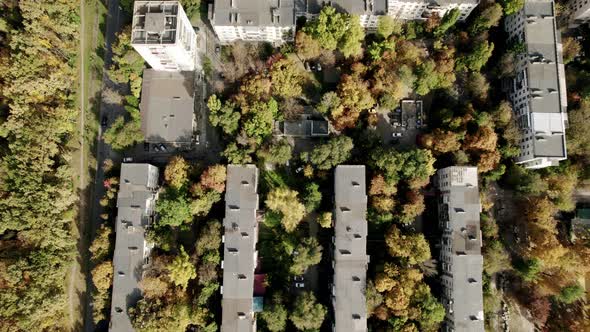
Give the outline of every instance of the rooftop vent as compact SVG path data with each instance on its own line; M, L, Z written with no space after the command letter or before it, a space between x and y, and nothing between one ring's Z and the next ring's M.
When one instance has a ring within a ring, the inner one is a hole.
M353 280L351 281L360 282L360 278L357 276L353 276L352 279Z
M361 318L362 317L358 314L352 314L352 319L355 320L360 320Z
M241 184L245 186L249 185L249 182L245 180L243 180L242 179Z
M340 210L343 212L350 212L350 209L347 207L340 207Z
M115 307L115 311L118 313L122 313L124 311L119 307Z
M359 234L356 233L352 236L356 239L360 239L363 237Z
M246 318L246 314L243 312L238 312L238 318L240 319L244 319Z
M244 237L248 237L249 236L247 232L241 232L241 236Z
M245 275L243 274L238 274L238 279L243 280L247 279Z
M473 278L468 278L468 282L471 284L477 283L477 280Z
M340 254L345 255L351 255L351 252L349 250L343 249L341 249L339 250Z
M355 187L359 187L360 185L358 182L354 181L352 181L352 186Z
M236 254L238 253L238 249L236 248L228 248L228 252L235 254Z
M229 205L229 209L233 211L238 211L241 209L236 205Z

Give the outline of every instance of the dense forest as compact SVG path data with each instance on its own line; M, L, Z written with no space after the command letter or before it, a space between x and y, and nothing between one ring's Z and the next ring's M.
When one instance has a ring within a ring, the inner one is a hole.
M77 74L75 68L79 35L78 2L61 0L51 1L1 1L0 6L0 108L1 112L0 147L0 331L20 331L59 330L66 305L65 282L76 244L72 235L72 222L76 216L73 206L77 199L72 177L73 171L69 165L73 153L67 144L75 135L75 127L78 111L74 104L76 80Z

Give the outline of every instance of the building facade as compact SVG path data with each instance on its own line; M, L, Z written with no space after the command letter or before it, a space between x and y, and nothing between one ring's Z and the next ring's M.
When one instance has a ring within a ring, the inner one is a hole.
M574 28L580 25L585 24L590 22L590 0L570 0L566 2L566 24L568 24L569 28Z
M365 166L355 165L341 165L336 167L335 174L335 195L334 200L335 204L334 215L333 259L334 279L331 289L334 317L332 329L336 332L356 332L367 331L366 292L366 275L369 258L366 251L367 235L368 231L366 218L367 204L365 172Z
M209 19L218 38L221 44L225 44L240 40L247 41L263 41L278 44L293 40L295 33L295 13L293 0L215 0L209 7Z
M150 263L150 252L153 246L146 242L145 235L146 228L153 222L155 203L157 198L158 180L158 168L148 164L133 164L123 163L121 167L120 184L117 200L118 211L115 225L116 237L113 261L113 283L110 326L109 330L115 332L125 332L134 331L128 313L128 309L134 306L142 296L139 284L142 277L142 272Z
M223 283L221 288L222 298L222 317L221 332L251 332L256 331L256 318L254 314L254 274L257 263L257 254L256 246L258 235L258 227L256 215L258 204L257 186L258 182L258 169L253 165L228 165L227 169L226 192L225 199L226 203L225 216L223 223L224 229L223 241L224 245L222 266L223 272Z
M509 36L509 42L523 45L523 51L517 55L516 71L514 77L505 82L504 86L512 103L515 118L522 134L520 142L520 153L516 158L516 162L527 168L541 168L558 165L559 161L567 159L565 128L567 121L567 101L565 83L565 72L562 56L562 48L559 33L556 29L554 5L553 1L547 0L527 0L522 10L506 18L505 23L505 28Z
M477 167L452 166L437 171L436 184L439 191L438 202L439 226L443 231L440 256L442 267L441 285L443 290L442 303L446 311L445 319L442 330L450 332L484 332L484 320L482 282L483 260L481 253L480 213L481 209L478 186Z
M160 71L192 71L201 67L198 60L197 47L197 36L179 1L134 1L131 38L131 44L135 49L153 69Z
M405 0L387 0L387 14L395 18L405 20L419 20L426 19L430 16L436 13L441 18L449 11L456 8L460 11L459 21L464 21L477 6L480 0L443 0L435 1Z

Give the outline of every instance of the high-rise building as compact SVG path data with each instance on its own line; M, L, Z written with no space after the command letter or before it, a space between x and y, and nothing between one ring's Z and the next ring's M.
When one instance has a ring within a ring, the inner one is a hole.
M516 56L517 60L514 76L503 84L513 105L514 116L522 134L522 138L519 143L520 147L520 153L516 158L516 162L527 168L541 168L558 165L559 161L567 159L565 130L567 121L567 102L565 80L565 72L562 55L562 47L559 33L556 28L554 4L552 0L526 0L523 9L505 19L505 29L508 33L510 43L524 45L522 52Z
M134 1L131 38L131 44L135 49L153 69L160 71L164 70L173 71L190 71L200 68L197 51L197 36L179 1Z
M258 227L256 214L258 207L258 196L257 192L258 176L258 169L253 165L229 165L227 169L225 218L223 222L224 230L223 243L224 243L222 267L223 271L223 282L221 290L222 296L222 317L221 332L251 332L256 331L256 319L254 313L254 273L257 263L257 254L256 246L258 235Z
M333 332L356 332L367 331L366 288L366 275L369 258L366 249L368 228L366 218L367 204L365 170L365 166L359 165L341 165L336 167L335 174L334 220L333 257L334 278L332 288L332 301L334 313Z
M566 19L566 23L568 24L570 28L574 28L580 25L585 24L590 22L590 0L570 0L566 2L566 9L564 14Z
M153 246L146 241L145 234L146 228L153 222L155 202L157 198L158 178L158 168L149 164L134 164L122 163L119 190L117 198L117 206L118 210L115 225L116 236L113 260L113 281L110 325L109 330L113 332L125 332L134 331L128 313L128 309L134 306L142 296L139 284L143 271L150 263L150 252Z
M446 310L445 319L442 330L448 332L484 332L484 322L482 283L483 259L481 251L480 213L481 209L478 186L477 167L452 166L437 171L436 183L439 191L438 209L439 219L439 225L443 232L440 256L443 271L441 281L443 291L442 298L442 303Z
M295 15L294 11L293 0L215 0L209 7L209 19L220 42L224 44L239 40L248 41L264 41L277 44L293 40L295 32Z

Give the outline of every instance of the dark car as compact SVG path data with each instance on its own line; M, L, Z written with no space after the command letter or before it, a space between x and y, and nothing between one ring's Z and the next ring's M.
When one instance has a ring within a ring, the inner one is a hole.
M106 127L107 126L108 118L105 116L103 116L101 120L101 125L102 127Z
M150 146L148 142L144 142L144 151L149 152Z
M216 54L220 54L221 50L221 47L220 46L216 46L215 48L215 52Z

